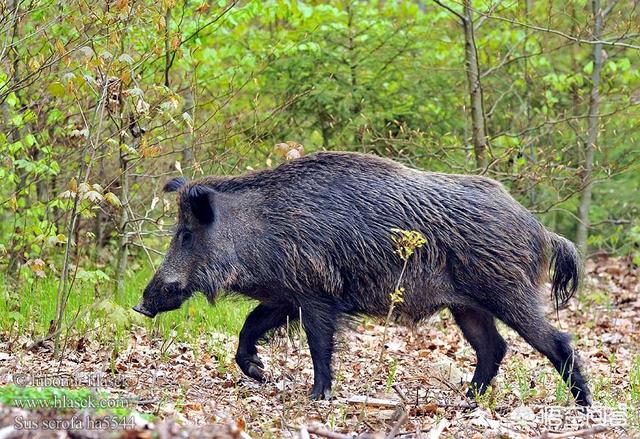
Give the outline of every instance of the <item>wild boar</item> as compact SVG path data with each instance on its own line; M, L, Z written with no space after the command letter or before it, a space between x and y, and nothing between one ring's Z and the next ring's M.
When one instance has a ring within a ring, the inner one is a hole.
M232 177L209 177L189 183L181 177L168 182L163 190L179 192L179 224L165 258L134 309L148 317L177 308L198 290L214 303L219 290L233 291L255 299L260 303L248 316L240 333L236 361L245 375L263 381L263 364L257 354L256 344L268 332L300 317L306 334L314 368L314 382L310 397L319 399L331 397L331 364L336 330L341 316L367 315L386 316L403 265L390 238L392 229L417 230L427 241L409 260L401 282L405 290L403 301L395 306L395 314L418 324L441 309L448 308L477 355L477 364L468 395L484 392L496 374L508 346L496 328L496 318L504 322L549 359L568 385L578 405L589 405L592 399L568 335L560 332L547 321L543 310L544 280L551 271L552 296L557 304L566 302L578 289L580 260L573 243L549 230L507 193L500 183L486 177L425 172L373 155L342 152L320 152L267 169Z

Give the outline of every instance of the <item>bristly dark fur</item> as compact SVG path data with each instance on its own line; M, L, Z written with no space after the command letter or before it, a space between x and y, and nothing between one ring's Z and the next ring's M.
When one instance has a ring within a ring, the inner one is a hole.
M485 177L422 172L376 156L353 153L330 152L313 154L269 169L232 177L211 177L186 184L183 180L166 185L179 190L180 226L165 260L145 293L142 307L149 315L175 308L175 301L166 300L166 291L203 291L212 302L219 289L227 289L257 299L261 304L249 315L240 335L237 362L246 375L262 380L262 366L254 346L267 332L301 316L307 334L315 371L313 398L329 397L334 336L340 316L362 314L385 316L403 264L394 251L391 228L417 230L425 236L427 243L412 256L402 279L405 300L396 307L402 318L418 323L443 308L449 308L479 358L470 391L484 392L497 371L507 346L495 327L495 317L512 327L534 347L548 357L569 384L578 403L590 404L590 394L567 339L547 322L543 311L542 286L549 268L553 265L552 291L557 303L567 301L577 288L580 262L574 245L547 229L505 191L499 183Z
M580 258L576 248L570 241L558 235L552 234L552 249L553 249L550 267L553 267L552 282L552 295L555 299L556 307L566 304L574 295L578 289L579 281L581 277L580 268L581 267Z

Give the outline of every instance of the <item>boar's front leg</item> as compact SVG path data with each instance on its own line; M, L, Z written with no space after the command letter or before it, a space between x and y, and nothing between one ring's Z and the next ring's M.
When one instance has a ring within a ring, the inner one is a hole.
M331 367L331 362L334 345L334 336L336 329L337 321L337 314L335 306L329 303L319 303L311 302L302 305L302 324L306 332L314 369L314 384L310 396L313 400L327 399L331 399L331 382L332 378Z
M279 307L268 306L260 303L247 317L239 336L239 343L235 359L238 365L244 374L260 382L264 382L264 374L263 370L264 366L257 353L257 342L269 331L283 326L287 321L288 316L290 320L294 320L297 316L290 307L285 306Z

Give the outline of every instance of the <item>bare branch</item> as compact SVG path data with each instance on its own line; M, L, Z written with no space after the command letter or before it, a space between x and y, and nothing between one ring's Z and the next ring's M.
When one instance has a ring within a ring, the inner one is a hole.
M465 17L448 6L444 4L439 0L433 0L436 4L453 14L464 23L466 21Z
M580 37L571 35L556 29L521 22L510 18L489 14L479 10L474 11L490 19L506 22L511 24L538 31L554 34L579 44L584 44L595 45L599 44L611 47L619 47L640 50L640 45L625 43L622 42L617 39L611 40L591 39L587 39Z

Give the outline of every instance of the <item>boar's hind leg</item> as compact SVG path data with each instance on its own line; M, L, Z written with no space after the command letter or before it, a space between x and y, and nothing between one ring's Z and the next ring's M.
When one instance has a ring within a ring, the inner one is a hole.
M256 343L269 331L281 327L287 322L287 318L293 320L298 317L291 307L286 306L278 307L267 306L263 304L259 304L247 317L239 336L239 343L236 355L236 361L243 373L247 376L255 379L260 382L264 382L263 364L257 354Z
M306 333L313 364L314 372L314 384L310 396L313 400L331 399L331 382L332 378L331 367L331 360L334 347L334 336L336 331L337 319L337 314L336 307L331 304L311 302L302 305L302 323Z
M514 307L510 310L502 313L498 317L514 329L533 347L548 358L559 373L571 391L578 405L589 406L592 401L590 392L580 369L579 360L570 343L570 336L555 329L545 318L541 308L535 304L528 304L526 310L521 307Z
M450 308L456 322L461 329L466 339L476 352L477 364L467 396L472 398L477 394L483 394L496 374L507 349L507 344L497 330L494 317L490 314L480 309L463 306L456 306Z

